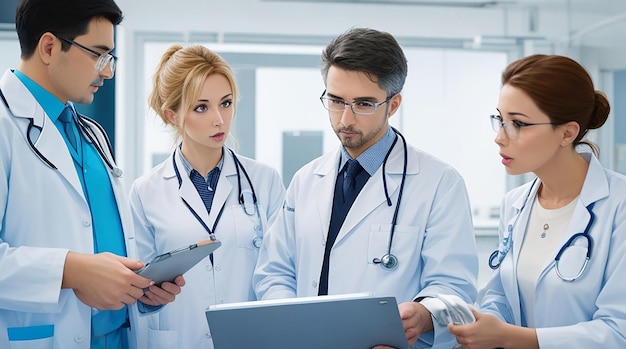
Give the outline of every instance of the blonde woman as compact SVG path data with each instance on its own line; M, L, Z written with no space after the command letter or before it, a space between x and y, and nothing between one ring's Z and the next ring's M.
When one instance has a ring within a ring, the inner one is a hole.
M173 128L180 141L170 157L134 182L130 195L140 258L147 260L173 249L215 236L223 244L220 248L185 274L186 288L171 305L149 319L149 348L213 348L211 336L205 316L206 308L212 304L254 300L252 275L264 233L283 203L284 189L281 178L275 169L249 158L239 155L224 145L229 135L238 95L233 72L225 60L207 48L199 45L184 47L175 44L165 51L154 75L149 105L161 118L166 125Z

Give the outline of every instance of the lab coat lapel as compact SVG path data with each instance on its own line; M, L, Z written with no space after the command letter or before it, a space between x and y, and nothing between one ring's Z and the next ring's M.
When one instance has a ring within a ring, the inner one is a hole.
M11 112L17 118L24 119L26 125L31 122L33 123L30 138L33 144L34 148L38 151L56 167L59 173L63 176L82 199L86 202L74 163L70 153L66 150L66 145L60 133L46 114L42 108L27 89L12 72L6 71L2 77L0 84L4 96ZM24 131L25 141L28 141L27 128L24 126ZM41 132L37 132L38 128Z
M381 176L382 168L381 166L372 177L367 182L357 197L350 210L347 214L346 218L337 236L336 245L340 244L342 239L348 235L362 220L370 214L378 207L382 205L387 205L383 187L382 174ZM390 197L394 196L399 187L401 172L399 176L395 175L385 174L388 189ZM393 212L388 220L391 222ZM395 202L393 202L393 207L395 207Z
M71 185L78 194L85 200L81 184L74 163L74 161L69 151L65 142L57 129L48 117L43 118L42 132L34 143L35 148L46 158L57 167L59 172Z
M533 203L536 197L537 191L540 186L540 181L538 178L532 187L524 191L524 192L513 205L515 210L518 212L519 217L513 217L509 222L507 226L512 226L513 228L512 235L514 264L516 265L522 245ZM531 190L530 195L527 197L528 190Z
M325 155L323 161L315 168L313 172L315 176L313 182L314 189L313 192L318 194L314 196L315 205L319 219L319 227L318 229L321 233L323 242L327 238L332 210L332 205L334 194L335 183L337 177L340 154L339 147L335 152Z
M179 159L177 155L174 155L174 160L178 169L178 172L180 176L181 183L179 189L179 194L182 199L188 204L205 223L209 222L209 216L203 202L194 185L189 177L186 172L183 163ZM176 152L180 151L177 146ZM212 227L208 224L206 224L210 227ZM171 164L171 160L169 163Z
M527 188L523 190L523 194L513 203L513 208L517 213L507 223L506 229L512 228L512 242L513 246L507 257L502 263L501 268L508 269L508 272L500 272L504 289L510 304L516 325L521 323L521 313L517 277L517 267L519 255L532 205L538 189L541 183L538 178L532 187ZM527 195L530 189L530 195Z
M224 160L217 187L215 192L209 217L210 224L211 229L219 217L219 214L223 207L225 209L229 209L224 206L233 188L230 179L233 178L235 182L237 179L237 174L234 161L229 151L224 148L223 154ZM242 180L246 181L243 177Z
M346 237L362 220L382 205L387 205L382 177L383 166L381 165L373 175L369 179L357 197L346 217L346 218L340 230L335 244L340 244L342 239ZM402 178L404 167L404 152L402 140L399 139L396 143L393 150L388 159L385 171L386 182L389 196L392 198L397 195ZM411 176L417 174L419 170L419 165L416 160L416 157L407 154L407 176ZM391 222L397 201L392 199L392 205L389 211L389 224ZM407 201L404 201L405 206Z

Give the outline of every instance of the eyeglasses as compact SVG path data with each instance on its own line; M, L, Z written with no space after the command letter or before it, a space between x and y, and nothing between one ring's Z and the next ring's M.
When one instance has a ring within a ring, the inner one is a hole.
M116 65L117 57L109 53L101 53L87 47L78 43L73 40L60 36L54 35L58 38L63 41L72 45L75 45L87 52L99 58L96 61L95 69L98 73L102 72L108 65L110 65L111 73L114 74Z
M330 111L337 112L343 112L348 105L354 114L363 115L370 115L374 114L379 107L384 104L388 102L393 96L389 96L384 101L377 103L369 101L357 101L350 103L338 98L326 96L326 89L319 98L325 108Z
M531 126L542 125L559 125L553 122L539 123L527 123L517 120L503 121L501 115L490 115L490 119L492 128L496 133L499 132L500 128L503 128L505 133L509 139L516 139L519 137L520 129Z

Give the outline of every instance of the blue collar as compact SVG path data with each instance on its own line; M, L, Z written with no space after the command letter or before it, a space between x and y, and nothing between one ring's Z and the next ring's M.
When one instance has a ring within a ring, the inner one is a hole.
M180 149L176 152L179 160L181 161L186 172L188 177L189 177L191 172L193 169L192 165L187 160L182 153L181 149L182 143L178 146L179 148ZM222 156L220 160L216 166L217 169L218 167L221 173L221 169L222 171L224 160L224 147L222 147ZM206 180L204 181L208 181L208 177L210 176L210 171L204 179Z
M65 105L55 96L33 80L23 73L16 69L13 72L17 78L21 81L41 106L46 114L47 114L54 123L58 117L65 107ZM71 102L67 103L73 108L74 108Z
M397 136L390 126L388 127L386 132L381 139L367 149L355 159L367 171L370 176L372 176L382 164L386 155ZM351 158L345 148L346 147L341 147L341 159L338 171L342 170L347 162Z

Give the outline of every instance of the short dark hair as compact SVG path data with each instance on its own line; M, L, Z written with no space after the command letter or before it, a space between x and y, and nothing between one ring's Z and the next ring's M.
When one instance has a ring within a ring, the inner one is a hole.
M100 17L107 19L114 25L118 25L123 19L122 11L113 0L20 0L16 12L16 27L21 49L21 58L26 59L31 57L42 35L47 32L73 39L78 36L86 33L91 19ZM64 43L63 48L69 50L69 44Z
M599 150L596 145L583 139L588 130L600 128L608 118L610 111L610 105L605 94L599 90L595 90L592 79L584 67L572 59L564 56L555 55L534 54L519 59L509 64L502 74L502 85L509 85L524 91L545 114L557 125L573 121L580 125L580 131L572 145L587 144L598 156Z
M353 28L333 39L322 52L322 62L321 71L325 84L327 77L328 71L331 66L336 66L345 70L363 72L382 89L386 91L389 97L401 92L407 76L408 70L407 59L402 49L397 41L391 34L368 28Z

